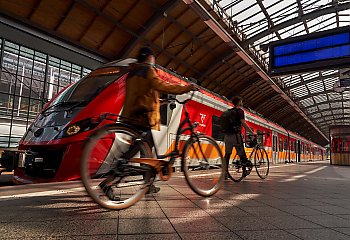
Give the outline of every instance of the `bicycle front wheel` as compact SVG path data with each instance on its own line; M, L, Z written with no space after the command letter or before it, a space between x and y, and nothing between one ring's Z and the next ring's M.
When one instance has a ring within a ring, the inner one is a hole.
M228 174L231 179L235 182L239 182L244 178L243 173L242 164L240 158L238 154L235 154L234 158L232 160L230 159L228 167Z
M255 168L258 175L261 179L265 179L268 175L269 171L269 162L268 155L265 149L259 148L255 150L254 162Z
M191 189L196 193L200 195L205 197L210 196L214 194L219 190L222 185L224 177L224 174L226 174L226 164L221 151L218 145L215 140L208 136L204 135L199 135L201 136L191 137L186 143L183 150L182 163L182 168L187 182Z
M104 208L120 210L129 207L141 199L149 188L155 177L153 169L147 166L133 163L129 163L128 159L140 157L151 157L151 151L147 144L141 141L139 133L126 126L118 124L110 124L102 127L93 133L84 144L80 167L81 173L81 178L84 186L89 196L97 203Z

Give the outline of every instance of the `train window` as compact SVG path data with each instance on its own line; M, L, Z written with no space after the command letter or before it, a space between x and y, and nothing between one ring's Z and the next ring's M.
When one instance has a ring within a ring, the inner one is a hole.
M284 139L284 150L288 150L288 144L287 139Z
M216 140L222 141L224 138L224 134L222 133L220 124L219 119L220 117L213 115L212 118L212 137Z
M263 146L263 135L258 135L262 133L262 131L258 130L257 131L257 135L258 133L257 139L258 143L262 146Z
M168 105L170 104L162 104L160 107L160 120L162 125L167 125L168 123ZM161 99L166 99L168 98L167 94L165 94L161 93L160 96Z
M72 103L79 103L80 106L84 106L96 96L104 89L120 77L122 73L114 75L96 76L92 77L88 76L82 79L70 86L66 89L59 95L57 97L54 101L52 101L48 107L56 105L63 103L65 104Z
M283 149L283 140L281 137L279 140L279 148L281 152Z

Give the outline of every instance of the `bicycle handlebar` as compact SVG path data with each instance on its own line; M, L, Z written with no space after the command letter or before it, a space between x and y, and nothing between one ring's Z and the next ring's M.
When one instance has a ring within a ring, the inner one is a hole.
M180 101L177 99L175 98L177 97L166 98L168 99L163 99L165 103L166 102L175 101L180 104L185 104L189 101L192 100L193 97L195 92L196 91L192 90L192 93L190 97L189 98L184 100L185 101Z

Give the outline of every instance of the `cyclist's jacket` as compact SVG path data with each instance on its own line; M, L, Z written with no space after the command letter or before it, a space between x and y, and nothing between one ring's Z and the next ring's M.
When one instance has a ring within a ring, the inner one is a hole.
M167 94L181 94L191 91L191 85L185 86L166 83L167 82L161 80L158 75L155 68L148 64L139 63L130 65L130 71L126 80L126 94L122 114L126 121L130 121L130 123L145 127L150 126L156 130L160 130L160 113L159 92Z

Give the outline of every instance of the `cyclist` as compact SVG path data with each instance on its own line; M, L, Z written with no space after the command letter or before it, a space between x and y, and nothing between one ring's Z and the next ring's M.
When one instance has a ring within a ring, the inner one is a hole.
M182 94L193 90L197 90L196 86L191 84L186 86L166 83L160 79L155 68L155 55L152 49L148 47L142 47L139 51L137 57L137 63L130 65L130 71L126 80L126 93L122 112L121 116L121 120L127 122L143 132L144 138L152 149L154 145L151 129L160 131L160 106L159 93L172 94ZM109 177L100 185L108 197L112 199L114 198L110 187L114 177ZM161 189L152 185L147 193L155 193ZM130 148L124 155L127 160L128 158L126 155L132 156L132 149Z
M252 163L247 159L244 147L242 133L241 134L242 129L242 125L248 132L256 137L256 135L250 127L246 124L244 112L241 108L243 105L243 100L240 96L235 96L232 100L235 110L235 117L234 124L233 128L237 130L232 133L225 133L224 144L225 142L225 158L228 170L229 160L232 153L233 147L235 147L238 155L239 155L242 164L243 174L245 176L249 175L250 172L246 170L246 167L251 167ZM227 173L225 179L228 179L228 175Z

